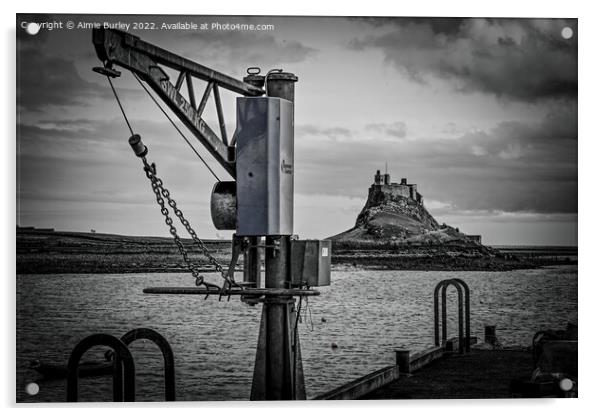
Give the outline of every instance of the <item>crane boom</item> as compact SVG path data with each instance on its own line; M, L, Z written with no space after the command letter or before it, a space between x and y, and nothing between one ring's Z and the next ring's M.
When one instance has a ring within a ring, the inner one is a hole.
M228 141L219 91L219 87L247 96L259 96L264 94L264 90L216 71L142 40L138 37L125 32L113 29L98 28L93 30L93 42L98 58L109 68L115 64L131 71L150 86L153 91L159 96L227 172L234 178L236 174L234 145ZM210 128L201 116L212 91L214 96L220 128L221 138ZM205 81L207 85L199 103L197 105L193 85L193 77ZM174 85L161 65L180 72ZM188 99L179 91L186 81Z

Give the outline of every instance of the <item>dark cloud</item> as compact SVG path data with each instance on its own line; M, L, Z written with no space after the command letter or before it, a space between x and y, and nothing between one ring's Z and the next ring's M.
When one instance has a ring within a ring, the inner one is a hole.
M269 33L257 33L238 31L205 31L184 36L189 46L193 40L194 49L181 52L202 62L211 62L211 65L224 70L232 70L232 68L245 68L249 66L259 66L265 71L283 64L301 62L314 55L318 50L307 46L295 39L278 39Z
M384 169L385 161L394 180L404 177L417 184L425 199L446 202L452 211L465 210L553 213L573 213L577 211L577 130L560 130L548 120L553 119L559 124L572 125L576 115L570 108L559 107L538 123L504 122L489 130L477 130L452 139L402 139L395 143L377 140L355 141L344 140L306 143L300 140L296 146L297 190L304 193L325 193L360 197L364 196L375 169ZM327 180L322 179L327 171Z
M152 204L152 195L140 161L132 152L128 142L129 133L122 119L116 118L106 120L79 119L69 120L42 120L34 124L17 124L17 193L20 203L32 205L44 216L47 212L46 204L50 201L63 201L66 208L70 202L133 204L143 201ZM132 125L139 126L145 145L149 147L148 161L157 163L158 172L171 189L177 189L179 198L185 200L201 199L205 205L204 195L208 195L214 181L204 166L181 140L170 124L159 119L155 121L132 119ZM208 156L209 162L219 175L220 171ZM207 186L206 193L199 193L199 186ZM197 142L196 146L202 155L207 154ZM194 144L194 137L188 136Z
M103 158L102 163L111 163L116 157L130 160L133 155L127 141L130 135L124 121L120 116L118 108L111 108L115 113L115 118L103 120L85 119L77 119L41 120L34 124L18 123L17 128L18 143L17 156L29 156L44 155L44 157L57 159L56 163L73 160L99 161L100 154ZM185 143L179 139L179 135L171 125L160 118L156 120L143 120L131 117L130 122L142 136L153 157L170 158L180 158L184 155L190 153ZM185 134L201 149L203 148L193 137L184 130Z
M74 120L39 122L35 124L17 124L18 145L17 150L17 156L20 160L24 157L43 157L58 169L59 165L72 162L101 163L101 157L103 163L111 164L115 159L128 152L127 141L128 136L127 129L122 120L116 118L112 120L101 121L87 120ZM52 171L47 173L52 176ZM27 165L23 166L27 170Z
M429 25L433 31L433 33L437 35L441 34L452 37L458 35L467 19L466 18L450 17L412 17L403 20L408 24L423 25Z
M58 57L47 56L38 49L24 48L17 53L17 101L24 111L36 111L48 106L88 106L92 98L108 98L112 97L109 89L105 86L84 80L77 71L72 61Z
M353 21L359 21L367 23L375 27L383 27L389 25L398 25L403 24L408 25L412 24L419 25L430 25L434 33L438 34L441 33L448 35L453 35L458 34L462 25L467 18L459 17L389 17L385 16L381 17L350 17L349 19Z
M577 21L573 19L566 20L554 19L511 19L399 18L387 21L387 25L378 24L391 29L387 33L353 40L349 45L353 49L377 48L384 52L385 60L414 81L424 83L431 77L450 80L458 91L468 93L478 91L494 95L501 98L530 102L551 98L575 98L577 93ZM571 27L575 35L569 40L562 38L561 31L564 26Z

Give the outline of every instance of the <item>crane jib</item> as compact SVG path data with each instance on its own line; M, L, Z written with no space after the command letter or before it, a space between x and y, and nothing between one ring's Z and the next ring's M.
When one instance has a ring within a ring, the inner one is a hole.
M201 116L182 95L178 92L173 84L167 80L163 79L159 84L169 99L177 105L177 106L193 125L204 134L207 126L205 122L202 120Z

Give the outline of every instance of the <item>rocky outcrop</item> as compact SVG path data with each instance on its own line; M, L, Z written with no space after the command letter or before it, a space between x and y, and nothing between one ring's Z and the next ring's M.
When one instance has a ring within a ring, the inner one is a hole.
M374 184L370 188L366 204L358 216L354 228L330 238L336 241L373 242L383 243L438 244L451 242L472 245L479 245L457 229L446 225L440 225L422 204L421 201L401 195L397 192L390 191L390 187Z
M439 224L423 206L413 199L397 195L387 192L380 187L376 186L372 186L369 191L368 198L364 207L358 216L355 227L359 227L367 225L377 217L389 214L394 217L404 217L418 222L421 230L436 230L440 228Z

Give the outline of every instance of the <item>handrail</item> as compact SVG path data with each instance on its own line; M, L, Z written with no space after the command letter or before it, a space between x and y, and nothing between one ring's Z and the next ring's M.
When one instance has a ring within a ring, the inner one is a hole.
M447 279L443 280L436 285L434 292L434 336L435 346L439 346L447 340L447 289L449 285L455 286L458 296L458 314L459 352L463 353L470 350L470 292L467 284L461 279L453 278L455 279ZM441 292L441 338L440 340L439 327L440 318L439 313L439 296ZM466 322L466 331L464 331L464 325Z
M468 352L470 351L471 342L470 341L471 334L470 327L470 291L469 287L465 281L458 278L453 279L462 285L464 289L464 303L465 323L464 328L465 326L465 351Z
M73 350L69 358L67 366L67 402L78 402L78 389L79 363L83 355L91 348L95 346L104 346L114 349L116 363L114 367L113 382L113 395L114 401L120 401L135 402L135 370L133 358L127 346L119 339L111 335L102 333L88 336L78 343ZM124 389L121 374L122 370L125 381Z
M169 343L163 336L154 330L147 328L137 328L128 332L120 338L121 340L127 347L133 342L140 339L146 339L155 343L162 352L164 364L165 390L165 401L175 401L176 394L175 391L175 369L173 352Z

